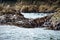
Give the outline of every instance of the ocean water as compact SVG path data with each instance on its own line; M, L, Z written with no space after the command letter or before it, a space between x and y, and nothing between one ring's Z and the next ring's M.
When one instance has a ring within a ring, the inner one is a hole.
M4 26L0 25L0 40L60 40L60 31L49 30L45 30L45 28L29 28L31 29L27 28L23 28L14 26L6 25L2 25Z

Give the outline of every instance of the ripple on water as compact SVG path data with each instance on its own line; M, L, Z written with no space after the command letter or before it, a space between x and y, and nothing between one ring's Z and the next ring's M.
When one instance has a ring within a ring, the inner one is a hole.
M25 28L21 28L14 26L10 26L8 25L9 26L5 25L2 26L1 24L0 29L0 40L58 40L56 39L60 40L60 31L47 30L45 30L42 28L29 28L31 29Z

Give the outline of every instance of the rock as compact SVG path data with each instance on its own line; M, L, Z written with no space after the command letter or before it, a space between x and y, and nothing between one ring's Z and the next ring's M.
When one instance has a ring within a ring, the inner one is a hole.
M56 23L56 27L55 30L60 30L60 21L57 25Z
M38 7L35 5L27 5L29 6L24 6L21 8L21 12L28 13L34 13L38 12Z
M50 22L44 22L43 27L51 27L52 25L52 23Z
M39 8L39 12L43 12L46 13L44 12L49 13L54 13L57 8L57 6L51 6L47 4L43 5L40 5Z
M46 17L34 19L30 20L29 18L28 20L24 19L25 21L22 20L22 23L20 22L15 23L14 25L21 26L25 28L31 28L40 27L44 27L42 25L51 17L46 16Z
M55 12L49 21L51 21L52 27L51 25L48 29L56 30L60 30L60 12Z
M23 20L25 19L23 15L22 15L18 9L18 11L16 10L11 9L3 11L0 13L1 14L0 17L0 23L7 23L5 24L10 23L18 21Z
M39 26L37 27L42 27L43 24L51 18L51 16L44 16L46 17L34 19L33 22L36 23L37 26L35 27Z
M24 20L18 21L13 23L13 25L20 27L23 26L21 27L28 28L32 26L29 24L29 20L25 19Z
M60 30L60 22L58 25L57 23L54 27L52 23L52 25L47 27L48 29L53 30Z
M0 16L0 24L2 24L6 23L4 14L3 16Z

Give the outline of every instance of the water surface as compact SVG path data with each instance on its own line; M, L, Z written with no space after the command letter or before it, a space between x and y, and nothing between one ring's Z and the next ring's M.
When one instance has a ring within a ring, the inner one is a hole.
M25 18L34 18L32 19L40 18L48 15L44 13L21 13L23 14Z
M29 28L31 29L25 28L20 28L15 26L3 25L4 26L0 25L0 40L60 40L60 31L48 30L44 30L44 28Z

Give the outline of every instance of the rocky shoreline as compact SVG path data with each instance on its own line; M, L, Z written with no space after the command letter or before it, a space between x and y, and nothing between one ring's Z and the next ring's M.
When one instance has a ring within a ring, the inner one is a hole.
M19 27L23 26L21 27L28 28L35 28L39 27L37 28L44 27L45 27L52 30L60 30L60 22L58 20L57 24L55 23L54 25L53 18L52 17L57 14L57 12L52 15L50 15L40 18L34 19L30 19L23 17L25 16L21 14L20 11L12 10L11 11L7 11L3 12L5 11L0 12L0 25L6 25L4 24L9 25L14 25ZM58 14L60 14L59 12Z
M17 4L13 6L8 5L6 6L7 5L3 6L3 4L1 4L0 7L0 25L4 24L3 25L5 24L10 25L14 25L20 27L21 26L25 28L33 28L40 27L38 28L43 27L45 27L52 30L60 30L60 21L59 23L60 19L60 10L59 12L60 9L60 8L59 8L56 6L48 6L47 4L45 5L39 5L41 6L33 5L26 5L18 4L20 5ZM40 12L44 13L48 13L49 11L49 14L51 13L50 12L54 14L53 15L49 15L46 16L41 18L34 19L30 19L23 17L25 16L20 13L22 12L27 13L25 12L30 13L40 13ZM54 17L57 15L59 17ZM57 22L56 20L57 18ZM55 20L55 21L54 22L54 20Z

